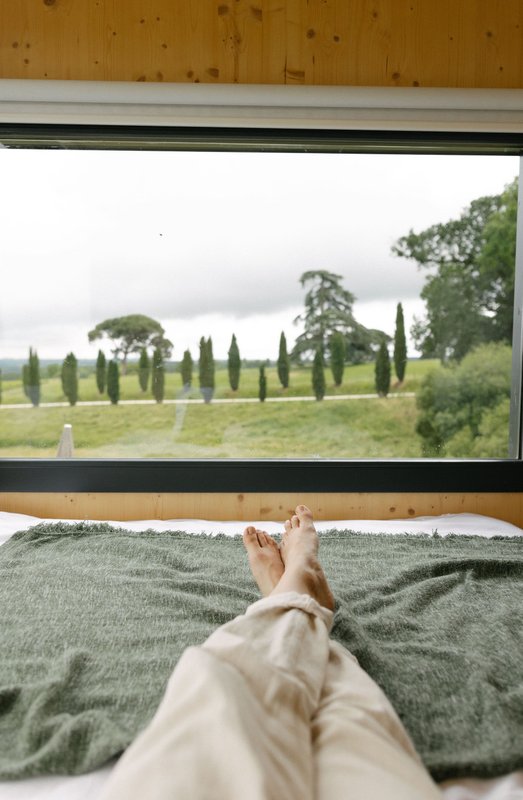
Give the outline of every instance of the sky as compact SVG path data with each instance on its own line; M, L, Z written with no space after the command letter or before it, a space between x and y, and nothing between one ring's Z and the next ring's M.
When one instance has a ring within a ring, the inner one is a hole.
M302 328L292 322L302 312L305 292L298 279L307 270L324 269L342 275L342 285L357 297L352 311L360 323L393 334L397 303L402 301L407 331L424 310L420 295L426 274L412 262L391 255L391 246L401 236L456 217L475 197L499 193L519 172L517 156L468 156L148 152L0 149L0 268L3 276L0 297L0 358L26 358L30 346L36 348L41 359L62 359L72 350L78 358L95 358L100 347L109 355L110 342L88 342L87 332L105 319L139 312L160 321L174 346L172 358L179 361L187 348L197 359L200 336L212 336L215 358L225 358L234 332L243 358L277 358L280 332L285 331L289 349ZM416 355L410 341L409 355Z

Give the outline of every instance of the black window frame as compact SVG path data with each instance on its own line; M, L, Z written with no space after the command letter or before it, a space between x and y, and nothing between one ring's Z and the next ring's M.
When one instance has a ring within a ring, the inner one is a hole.
M219 493L278 492L520 492L523 487L523 463L518 445L518 457L503 459L370 459L366 460L240 459L0 459L0 492L86 492L90 493L191 492ZM285 152L465 154L476 155L523 155L523 133L400 131L305 129L180 127L110 125L85 125L17 123L0 125L0 145L11 148L130 149ZM515 392L519 401L523 394L520 372ZM521 420L520 402L517 414Z

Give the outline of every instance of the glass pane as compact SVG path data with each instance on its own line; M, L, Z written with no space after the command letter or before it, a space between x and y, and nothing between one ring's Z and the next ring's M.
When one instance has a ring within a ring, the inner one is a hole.
M0 296L0 456L53 458L58 452L80 458L324 458L508 457L508 444L518 159L514 156L294 153L104 151L0 148L2 182L0 248L4 289Z

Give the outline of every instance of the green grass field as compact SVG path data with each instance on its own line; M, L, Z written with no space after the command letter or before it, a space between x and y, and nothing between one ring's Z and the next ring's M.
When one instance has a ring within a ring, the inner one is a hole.
M416 409L414 397L392 397L386 398L271 403L160 405L122 405L0 409L0 454L4 457L54 457L64 423L72 424L76 457L123 458L287 458L407 458L420 456L420 443L415 431ZM365 394L374 392L373 364L346 368L344 384L337 389L328 385L327 394ZM226 370L217 370L215 398L258 397L258 369L244 369L239 391L235 394L228 387ZM291 376L291 385L286 393L278 387L276 369L268 369L268 397L311 395L310 369L295 370ZM424 375L436 362L409 362L407 377L399 393L415 391ZM141 392L136 374L121 378L121 400L151 398ZM63 402L59 379L42 380L42 402ZM2 404L27 402L17 381L3 383ZM101 399L93 377L80 380L80 400ZM179 374L167 374L166 399L180 397L181 381ZM195 389L190 396L200 398L199 391Z
M123 458L149 457L206 458L236 457L241 458L377 458L416 457L421 454L415 430L415 398L382 399L224 405L219 404L131 406L11 409L3 409L0 418L0 452L3 457L54 457L63 425L68 422L73 425L75 457Z

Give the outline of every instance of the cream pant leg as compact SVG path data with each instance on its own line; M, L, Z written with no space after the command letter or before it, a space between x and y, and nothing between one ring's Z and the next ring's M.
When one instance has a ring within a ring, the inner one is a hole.
M221 627L200 647L187 648L173 673L155 717L120 759L104 790L101 800L290 800L370 800L386 796L387 800L430 800L442 796L419 761L405 731L383 693L342 647L328 640L333 614L306 595L287 593L257 601L244 614Z
M201 647L188 648L176 666L155 717L120 759L105 788L101 800L250 800L313 800L313 769L310 720L319 701L329 654L329 631L333 614L306 595L286 593L259 601L250 606L245 614L220 627Z
M315 797L319 800L372 800L382 798L389 800L441 800L442 794L423 765L402 723L382 690L359 665L355 657L338 643L331 641L329 657L323 689L311 724L315 775Z

